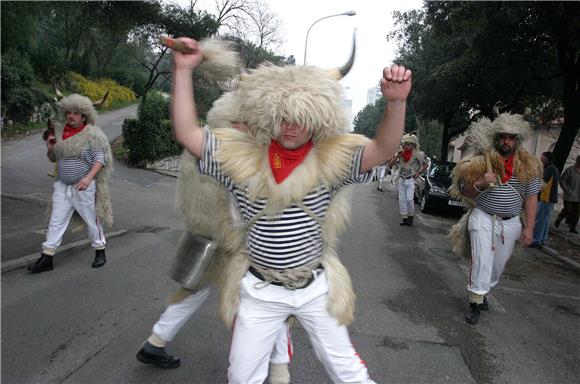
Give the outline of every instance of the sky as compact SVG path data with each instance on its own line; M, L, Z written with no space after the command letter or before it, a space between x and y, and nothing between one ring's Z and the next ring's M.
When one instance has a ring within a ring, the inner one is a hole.
M285 56L295 55L297 65L303 65L306 34L310 26L317 20L326 16L343 13L351 10L356 11L356 16L336 16L319 21L310 30L306 55L307 63L325 68L339 67L346 63L351 52L353 32L356 28L357 51L353 68L341 82L345 90L346 98L352 100L352 117L366 105L367 90L377 85L382 75L382 69L394 62L397 46L395 42L387 40L387 34L394 29L393 11L405 11L422 7L422 0L264 0L281 22L280 36L284 39L281 45L272 50ZM214 2L210 0L202 0L197 3L211 12ZM178 2L189 4L189 1L182 0Z
M347 98L353 101L353 116L366 105L367 90L377 85L382 75L382 69L392 64L396 55L397 44L387 40L387 34L394 29L393 11L405 11L422 7L422 1L418 0L359 0L355 1L341 0L326 1L304 0L266 0L282 22L281 34L285 41L278 51L286 56L295 55L297 65L303 64L306 35L309 27L319 18L352 10L356 11L356 16L339 16L328 18L316 23L309 32L306 59L306 63L326 68L342 66L348 59L351 51L353 30L356 28L357 51L353 68L341 82L345 90Z

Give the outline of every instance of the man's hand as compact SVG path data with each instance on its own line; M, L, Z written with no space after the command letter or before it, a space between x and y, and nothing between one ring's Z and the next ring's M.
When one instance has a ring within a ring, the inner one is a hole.
M386 101L406 101L411 88L411 79L412 75L411 70L407 69L403 66L394 64L390 67L384 68L383 73L383 77L380 82L381 91Z
M474 185L478 190L485 190L489 188L490 187L490 183L493 183L497 181L497 176L498 175L493 172L486 172L483 177L482 177L475 182Z
M203 53L200 44L196 40L188 38L182 37L177 39L191 49L193 53L183 53L173 50L173 57L174 65L176 70L181 69L193 70L203 59Z
M532 243L533 237L533 226L532 228L528 227L525 227L522 232L521 237L521 239L522 245L527 247L528 246Z
M75 186L76 190L81 191L83 191L87 189L90 184L90 183L92 180L88 175L77 182Z
M46 144L49 151L53 150L54 146L56 143L56 139L54 135L48 135L45 141Z

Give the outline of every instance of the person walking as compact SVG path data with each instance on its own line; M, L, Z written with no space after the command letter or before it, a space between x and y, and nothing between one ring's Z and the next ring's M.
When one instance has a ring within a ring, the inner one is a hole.
M42 245L40 258L28 266L29 273L38 273L53 270L53 257L61 243L64 234L74 214L79 214L87 227L91 246L96 250L92 268L99 268L106 264L105 246L106 242L102 224L112 225L112 211L109 190L109 181L113 161L109 141L101 129L95 125L97 113L92 102L86 97L74 93L56 103L66 122L60 133L46 135L47 155L50 160L57 163L57 179L53 185L53 190L50 221L45 241Z
M469 129L473 154L460 161L453 171L453 183L450 194L463 200L471 209L452 227L450 235L454 251L467 257L469 261L469 268L467 289L469 296L469 308L465 318L466 323L474 325L479 322L481 310L487 311L489 307L486 295L498 284L506 264L513 253L516 242L519 238L524 246L528 246L532 241L542 169L540 162L523 148L522 144L531 134L531 128L521 115L501 113L493 122L486 118L472 124ZM525 219L523 226L520 216L523 211Z
M554 164L554 156L552 152L543 152L540 159L543 165L543 180L544 184L539 195L538 206L534 228L533 240L530 246L541 249L548 239L550 220L550 215L554 206L558 200L558 192L559 172L557 168Z
M559 214L555 222L557 228L564 219L571 233L578 233L577 229L577 225L580 213L580 155L578 155L576 159L575 164L569 167L562 173L559 184L563 192L563 208Z
M427 157L420 148L416 135L412 134L404 134L401 140L401 148L391 160L390 164L393 169L397 168L397 175L395 181L398 190L399 208L401 219L400 225L405 226L412 226L414 218L414 207L415 179L427 169L428 165Z

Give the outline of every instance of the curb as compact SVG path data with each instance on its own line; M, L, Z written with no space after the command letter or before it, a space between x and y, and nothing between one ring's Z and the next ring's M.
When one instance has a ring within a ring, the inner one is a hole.
M1 263L1 273L9 272L10 271L25 267L30 263L38 258L38 253L34 253L29 255L23 256L16 259L9 260ZM90 240L81 240L58 248L58 253L65 251L90 245ZM120 236L129 232L126 229L117 231L105 234L105 238L108 239Z

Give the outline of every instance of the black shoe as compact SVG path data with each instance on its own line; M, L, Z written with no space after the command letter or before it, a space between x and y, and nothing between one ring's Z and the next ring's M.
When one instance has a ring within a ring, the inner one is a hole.
M542 245L538 243L533 243L528 246L531 248L535 248L540 250L542 249Z
M471 303L470 301L469 307L469 311L466 315L465 317L465 321L469 324L470 324L474 325L478 323L480 316L480 309L478 304L476 303Z
M484 311L488 311L489 309L489 305L486 297L485 296L482 303L478 305L479 309L479 310Z
M29 264L27 268L32 274L39 273L46 271L50 271L53 270L53 262L52 260L53 256L48 255L41 253L41 257L33 263Z
M99 268L106 264L106 258L105 251L104 249L100 249L95 251L95 258L92 264L93 269L94 268Z
M176 368L180 366L180 360L178 357L177 359L172 356L168 355L164 347L156 347L146 341L138 352L136 356L137 360L145 364L151 364L155 366L163 369L167 369Z
M409 219L407 218L402 218L402 219L400 223L401 226L408 226L409 224Z
M574 228L572 228L568 231L571 233L577 234L579 232Z
M560 224L563 219L559 217L555 220L554 225L557 229L558 228Z
M409 216L408 219L408 224L406 225L411 226L413 225L413 220L414 216Z

